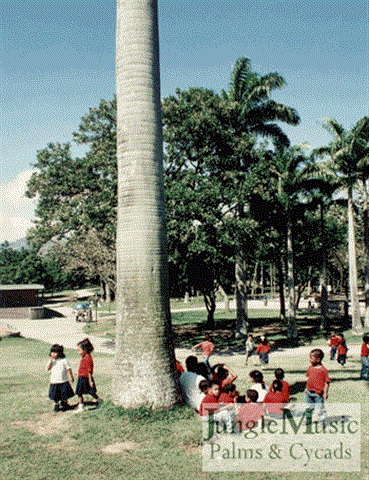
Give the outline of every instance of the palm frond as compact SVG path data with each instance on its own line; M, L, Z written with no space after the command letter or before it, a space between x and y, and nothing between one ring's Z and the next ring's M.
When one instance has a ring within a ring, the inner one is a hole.
M292 108L275 102L271 100L263 103L252 108L248 110L246 105L242 113L245 123L254 123L274 121L282 121L288 124L292 125L296 125L300 122L300 118L296 111Z
M369 118L365 116L359 120L355 125L352 131L355 137L360 138L364 140L369 141Z
M255 123L249 127L249 132L257 134L264 137L272 139L275 143L281 146L285 147L289 147L290 141L287 136L279 125L271 123L267 124L259 123Z
M231 75L231 80L229 92L230 92L231 99L237 102L241 102L250 85L254 83L256 76L256 74L251 71L251 63L249 58L242 57L237 59Z
M338 123L335 119L326 119L324 125L323 123L323 128L324 128L330 133L334 136L340 137L340 138L344 136L345 131L342 125Z

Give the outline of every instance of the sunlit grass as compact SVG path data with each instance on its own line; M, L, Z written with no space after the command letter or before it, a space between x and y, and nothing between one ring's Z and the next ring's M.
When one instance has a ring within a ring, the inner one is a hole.
M48 359L49 346L36 341L17 338L0 341L0 436L1 440L0 477L9 480L27 479L80 480L94 479L99 480L133 479L150 480L154 479L171 480L266 480L319 479L361 480L367 476L369 467L368 436L369 415L367 404L369 394L368 383L358 380L359 358L349 354L347 369L341 369L337 363L326 360L332 381L328 402L360 402L362 406L363 428L362 473L246 473L206 473L201 471L201 426L196 414L186 407L176 407L173 411L155 412L144 409L130 410L115 407L110 401L112 356L94 353L95 367L95 377L99 393L105 402L101 408L75 415L71 412L52 412L52 402L47 398L48 384L48 375L45 371L45 365ZM291 354L280 356L276 353L271 355L269 369L264 372L267 385L272 381L274 368L278 366L284 368L295 401L302 401L306 369L308 365L307 355L296 354L292 349ZM249 372L254 366L245 366L241 356L227 357L227 363L239 374L236 383L242 394L250 386ZM66 350L66 354L75 373L79 362L78 352ZM104 453L105 448L111 449L117 453ZM219 357L214 357L213 362L218 361Z

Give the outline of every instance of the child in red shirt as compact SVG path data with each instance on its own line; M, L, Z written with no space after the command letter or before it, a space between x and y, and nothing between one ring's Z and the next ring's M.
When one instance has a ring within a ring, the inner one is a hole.
M343 368L346 362L348 349L348 348L346 344L346 341L343 334L339 334L338 337L339 339L339 343L337 347L337 361Z
M201 348L203 357L204 357L204 363L206 366L209 372L210 372L211 368L209 362L209 358L213 352L214 350L214 345L211 341L211 337L208 335L206 335L203 341L192 347L191 350L192 351L196 350L197 348Z
M306 374L308 378L305 391L306 395L306 404L311 405L316 404L320 405L319 416L322 420L327 415L324 406L324 400L328 398L328 393L330 380L328 372L321 362L324 357L324 352L320 349L313 349L310 353L310 365Z
M264 406L260 403L256 403L258 399L258 392L252 389L248 389L246 393L246 403L242 405L238 411L237 418L237 422L239 426L239 431L246 430L250 430L254 428L262 418L264 413Z
M363 343L361 347L361 361L362 365L360 379L367 380L369 380L369 334L364 334L363 339Z
M215 381L219 382L222 392L224 389L225 385L233 383L236 379L237 377L236 373L227 366L224 364L216 364L216 369L213 375Z
M267 412L273 416L281 417L283 413L283 408L285 403L285 395L282 390L283 388L282 382L277 379L272 382L271 388L264 398L264 404L267 404L266 407Z
M201 402L199 411L200 415L207 418L209 414L213 414L213 418L215 422L225 425L226 433L234 433L235 424L234 413L227 409L229 407L224 407L222 408L219 404L219 399L221 391L219 383L212 381L209 382L207 390L205 390L205 396Z
M277 368L274 373L275 375L275 379L280 381L282 384L283 401L286 403L290 402L289 401L289 393L290 387L287 381L284 380L284 370L281 368ZM269 391L272 391L273 387L273 383L270 387Z
M219 383L211 381L208 385L206 390L201 389L205 394L205 396L201 402L199 412L201 416L205 416L212 412L218 411L219 407L220 387Z
M265 367L269 362L269 353L271 349L271 348L267 340L266 336L261 336L259 345L258 346L256 350L256 352L259 356L262 371Z
M220 395L219 399L219 403L222 404L232 404L236 402L239 395L239 393L236 389L236 385L232 383L229 383L224 386L223 390Z
M78 396L79 405L76 411L79 412L83 411L84 407L83 398L83 394L89 394L96 400L98 405L99 405L103 402L98 396L96 392L96 388L93 376L93 362L92 358L91 353L94 349L92 344L88 338L86 338L77 344L78 351L81 356L81 359L78 372L78 377L76 389L76 393Z
M328 344L330 348L330 359L333 361L337 352L338 346L340 341L339 336L338 336L333 332L330 337L328 341Z
M177 360L176 361L176 370L179 374L185 371L181 363Z

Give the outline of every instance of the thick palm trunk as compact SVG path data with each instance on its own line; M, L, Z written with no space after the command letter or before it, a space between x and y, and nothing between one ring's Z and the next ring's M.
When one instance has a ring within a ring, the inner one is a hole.
M348 203L348 246L349 268L350 299L351 301L352 329L357 335L362 333L361 317L357 284L357 271L356 248L355 240L354 217L353 206L351 194L349 190Z
M162 153L162 134L160 100L158 29L157 18L157 0L117 0L117 54L116 58L117 92L118 217L117 232L117 300L116 352L112 394L114 402L125 407L147 406L154 408L171 407L177 400L177 390L174 371L174 351L171 331L167 266L167 255L163 190Z

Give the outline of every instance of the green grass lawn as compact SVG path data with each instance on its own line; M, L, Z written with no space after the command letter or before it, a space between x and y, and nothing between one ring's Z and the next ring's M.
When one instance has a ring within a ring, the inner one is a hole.
M7 338L0 342L0 436L1 440L0 477L9 480L27 479L38 480L114 480L118 479L209 480L267 480L318 479L362 480L367 478L369 473L368 428L369 420L368 403L369 393L368 382L358 381L359 359L350 356L346 370L340 369L336 363L327 361L332 381L329 402L360 402L362 406L362 473L246 473L206 473L201 470L201 426L196 414L186 407L180 406L171 411L154 412L143 409L125 411L112 405L109 399L112 356L94 353L95 377L99 394L106 400L102 407L77 414L70 412L52 412L52 402L47 398L48 386L48 375L44 369L48 359L49 346L36 341L18 338ZM270 370L265 372L265 380L269 384L273 377L273 369L277 366L283 367L291 387L292 396L298 401L303 400L304 377L308 361L306 356L292 354L284 357L271 356ZM248 375L252 366L245 367L237 356L229 359L230 366L239 374L236 384L242 394L250 385ZM74 371L78 368L79 358L76 351L65 351Z

